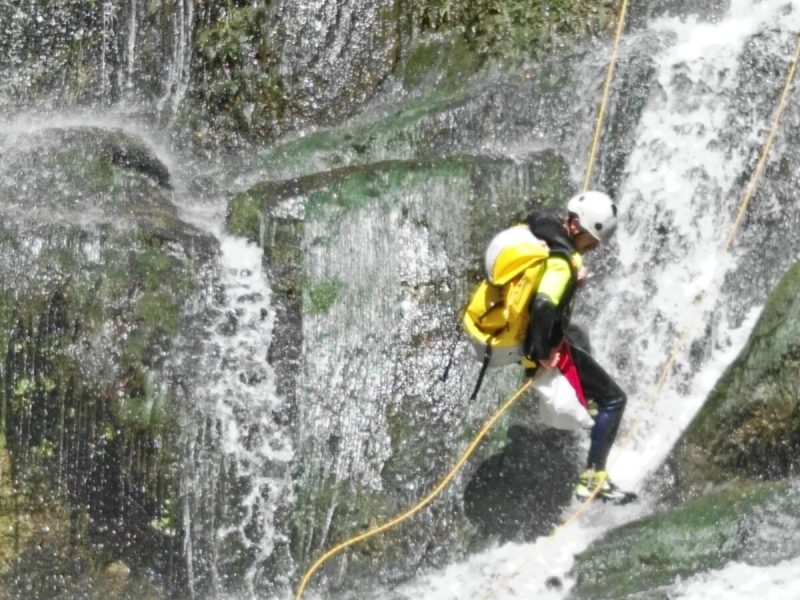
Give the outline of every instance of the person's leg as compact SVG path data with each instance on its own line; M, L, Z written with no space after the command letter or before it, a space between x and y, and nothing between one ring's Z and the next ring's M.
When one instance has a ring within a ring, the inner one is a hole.
M570 350L586 397L592 399L599 408L590 435L590 447L586 467L599 471L605 470L608 456L618 431L626 403L626 396L624 392L587 352L576 346L571 345Z

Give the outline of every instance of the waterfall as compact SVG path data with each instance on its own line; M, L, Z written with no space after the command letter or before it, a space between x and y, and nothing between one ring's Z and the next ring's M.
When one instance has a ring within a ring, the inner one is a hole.
M178 108L186 93L189 83L191 54L192 50L191 42L194 18L194 2L190 1L180 0L176 3L173 18L171 55L167 64L164 68L166 77L162 87L163 91L161 98L156 103L158 112L163 115L166 108L167 121L172 125Z
M188 454L183 481L186 505L184 510L185 550L192 595L211 589L217 594L237 593L237 598L255 598L271 585L286 585L285 581L267 582L261 572L278 546L286 547L288 541L276 520L276 513L289 501L291 494L290 462L293 458L292 443L285 425L278 416L285 410L285 401L275 392L275 376L266 359L275 315L270 303L271 292L263 270L263 253L257 244L223 234L221 227L224 217L219 202L199 207L196 203L184 205L185 217L219 237L221 253L221 274L218 317L209 324L205 342L183 360L195 363L195 380L189 383L191 401L196 403L195 423L187 423Z
M447 359L448 340L464 290L482 221L521 209L533 190L560 194L589 140L596 92L605 71L601 52L555 57L539 70L495 74L441 98L412 98L419 90L402 90L415 104L398 106L398 62L406 52L404 2L215 2L126 0L47 2L13 0L0 6L0 112L14 115L0 142L0 183L10 198L1 208L12 226L23 213L36 225L8 240L2 268L24 280L27 264L66 248L80 259L76 272L93 274L159 245L157 258L168 263L174 250L191 271L195 248L208 259L175 329L140 363L142 389L130 394L117 357L142 290L132 290L117 313L98 317L103 322L68 355L76 364L97 363L97 386L113 394L84 396L86 437L74 445L94 458L95 442L120 445L118 431L93 430L119 396L149 418L163 398L178 405L177 462L162 482L161 458L173 452L153 442L143 460L132 442L121 456L137 464L131 501L98 466L90 487L78 461L58 473L58 484L72 476L80 493L114 506L103 535L111 537L148 484L158 489L138 540L118 542L160 552L152 580L167 593L199 600L249 600L286 597L301 568L335 542L369 526L373 515L395 514L423 496L518 373L490 373L479 402L467 403L473 364L463 359L446 385L437 380ZM720 374L744 344L768 291L797 253L778 251L800 238L783 221L774 229L787 237L771 244L769 265L753 264L763 253L758 219L754 218L730 254L721 248L764 139L800 25L799 0L731 0L728 13L713 21L663 16L628 34L621 55L631 62L609 113L608 151L597 171L620 203L621 225L611 245L588 257L589 279L576 304L575 322L588 330L596 357L628 391L628 409L609 465L615 482L643 493L641 502L625 509L595 506L579 523L529 544L509 543L406 580L418 565L443 564L485 539L469 530L460 478L439 500L446 508L421 512L414 524L319 574L320 594L349 584L351 598L376 579L404 582L371 594L378 599L493 597L563 598L574 556L604 533L654 509L644 484L698 410ZM314 135L268 149L275 156L213 156L216 142L255 130L254 108L265 109L256 142L276 132L306 129ZM231 236L224 230L229 195L243 191L261 218L259 242ZM138 216L150 220L152 239L125 238L106 256L110 234L91 229L98 214L136 230ZM693 599L736 584L734 566L681 583L674 592ZM6 387L15 400L50 399L52 380L30 370ZM25 139L34 113L53 115L43 129L60 132L25 155L16 141ZM314 129L352 113L393 77L379 108L329 132ZM776 586L798 565L794 561L746 571L751 578ZM293 296L291 310L274 300L287 262L298 276L280 291ZM207 161L198 165L168 145L172 136L193 147ZM147 115L145 126L112 116L110 108ZM676 347L676 361L663 388L655 389L662 370ZM641 114L624 115L644 79ZM117 203L136 179L138 196L121 210ZM34 337L24 323L6 337L13 341ZM770 196L766 210L783 220L782 202ZM50 313L40 322L57 330L57 295ZM47 218L76 227L61 235ZM226 52L243 56L231 72ZM41 385L36 398L25 393L31 382ZM94 152L89 167L73 158ZM66 118L65 111L77 105L87 110ZM368 569L396 560L376 575ZM779 140L774 155L790 152ZM0 364L5 379L14 364Z
M613 358L615 368L630 394L627 422L642 421L634 441L619 459L619 469L634 481L658 465L702 403L710 387L699 384L705 361L718 353L728 354L735 347L732 331L753 320L765 298L764 290L754 282L743 290L726 287L728 273L738 273L747 249L724 252L723 246L745 191L740 173L749 173L765 139L788 68L800 19L798 9L787 15L785 2L733 1L728 16L715 23L664 17L651 25L651 32L662 39L663 48L657 60L657 85L645 106L618 198L622 225L616 236L617 261L601 290L592 290L585 304L605 308L592 310L592 331L598 356ZM748 66L747 44L760 37L766 37L778 68L755 94L742 98L736 94L749 78L763 76ZM683 333L688 335L665 387L658 391L654 385ZM791 262L769 261L772 286ZM765 93L770 97L766 114L761 107Z
M783 561L771 566L761 567L749 565L745 563L733 563L720 570L687 579L676 586L677 597L686 600L704 600L708 598L724 598L728 600L748 600L757 597L763 600L782 600L787 597L787 591L795 584L800 563L800 559L796 558Z
M130 0L128 18L128 29L126 49L127 56L125 74L126 78L125 87L133 87L133 80L136 68L136 58L135 54L138 23L137 4L136 0Z
M110 243L94 225L108 218L100 207L107 197L86 195L49 163L37 176L38 167L19 158L31 145L48 143L48 151L60 150L59 132L80 132L89 126L110 133L124 131L144 137L150 152L171 171L172 199L184 221L212 235L220 244L216 276L203 281L191 308L191 325L178 336L163 368L146 373L145 385L155 391L143 402L143 410L152 414L154 397L175 399L173 409L182 413L181 431L175 432L186 458L178 469L181 522L153 525L169 539L182 529L184 536L180 544L185 563L174 571L186 571L186 588L191 597L221 597L254 598L288 582L265 571L271 563L288 556L286 529L278 514L291 501L290 463L294 454L286 422L284 400L275 392L275 376L266 361L275 315L271 303L271 292L262 266L263 253L259 245L223 233L225 201L216 196L202 200L185 186L195 165L175 155L150 127L110 115L72 115L38 119L18 117L0 128L2 146L1 187L8 196L2 206L9 230L32 218L36 226L51 227L51 221L83 227L87 232L60 235L60 229L21 230L18 252L5 254L3 290L15 288L22 298L27 287L39 287L61 271L53 265L40 277L38 262L45 252L74 251L81 259L81 269L88 271L103 269ZM82 350L83 364L105 364L115 347L113 336L107 330L91 351ZM59 191L50 198L45 189L57 186ZM31 204L43 212L30 214ZM74 276L79 279L82 272L77 267ZM79 138L91 145L92 137ZM80 471L73 478L87 477ZM24 278L14 286L15 277Z
M240 239L228 238L222 242L225 304L220 320L214 326L212 345L204 350L197 392L204 411L205 428L198 436L197 452L203 453L201 444L211 442L212 453L195 460L200 471L194 469L185 482L191 487L208 486L202 493L215 505L210 509L191 510L190 514L209 512L218 515L210 530L202 522L199 528L193 523L187 534L198 538L213 534L215 561L209 566L218 578L223 567L218 561L226 559L218 554L220 548L235 546L252 561L243 576L246 591L254 595L257 571L282 539L275 527L275 513L286 500L290 489L288 465L292 457L291 442L273 415L281 409L282 400L275 394L273 377L266 363L267 342L272 323L269 295L261 269L261 253L258 248ZM195 543L187 537L187 544Z
M0 21L5 29L0 45L4 55L0 60L0 98L4 107L34 104L42 111L48 107L61 111L67 106L110 105L125 104L147 110L152 106L165 123L171 123L188 89L195 16L194 2L181 0L161 5L138 0L106 0L81 6L80 1L72 1L62 3L10 2L0 5Z

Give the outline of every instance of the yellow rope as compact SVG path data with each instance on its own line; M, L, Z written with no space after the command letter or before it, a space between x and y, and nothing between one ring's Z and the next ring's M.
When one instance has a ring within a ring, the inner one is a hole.
M617 24L612 51L607 70L602 97L596 121L594 133L586 170L583 187L584 191L588 190L590 183L600 139L612 81L617 60L618 50L623 28L628 5L628 0L623 0L617 19Z
M368 539L401 523L421 510L431 502L449 483L473 453L486 435L505 411L515 403L533 383L533 379L527 379L523 385L487 420L456 463L438 485L416 504L408 510L384 523L334 546L317 559L306 572L297 589L295 599L300 600L309 580L318 569L330 558L350 546Z
M780 119L785 108L792 82L800 62L800 37L798 37L796 51L778 104L774 116L768 137L762 149L759 161L749 183L725 242L720 250L726 254L731 247L746 210L749 205L779 125ZM648 399L640 413L647 414L657 399L686 343L691 327L686 327L674 346ZM599 491L599 484L591 495L576 509L573 514L554 530L543 543L545 547L565 529L574 523L585 510ZM537 552L513 571L500 578L497 584L480 600L486 600L494 595L501 584L517 575L525 564L541 553L542 548L537 548ZM628 429L618 444L617 448L624 448L644 421L640 416ZM696 300L695 304L701 304L708 296L705 292Z
M793 61L786 80L781 97L775 112L770 132L761 154L758 164L752 175L742 202L729 234L723 246L723 252L727 252L730 248L750 202L755 189L756 184L759 179L776 132L781 117L787 101L792 81L795 75L800 57L800 38L799 36Z

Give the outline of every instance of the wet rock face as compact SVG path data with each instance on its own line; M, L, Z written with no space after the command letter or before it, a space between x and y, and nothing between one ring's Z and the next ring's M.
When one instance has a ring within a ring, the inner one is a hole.
M0 22L7 24L0 48L0 105L20 107L34 104L56 108L136 102L141 112L169 125L178 124L177 135L204 144L237 146L245 141L270 140L312 127L330 126L358 113L365 105L386 91L393 100L399 86L415 89L423 80L454 89L476 72L489 56L517 62L607 30L614 17L610 5L583 0L570 0L551 11L547 2L476 3L458 0L443 5L429 0L322 1L309 4L286 0L214 0L198 3L187 0L159 3L142 0L98 2L67 0L60 2L11 0L0 6ZM443 36L453 42L441 46Z
M477 365L466 347L459 347L448 383L439 382L456 334L454 309L466 296L479 267L479 251L496 232L535 207L541 208L569 193L569 177L564 159L553 152L540 152L516 161L487 156L456 156L446 159L393 160L351 166L288 180L258 184L229 204L228 223L263 243L278 321L268 353L281 388L296 408L288 421L296 428L298 473L295 477L297 497L291 524L293 556L297 565L309 564L321 551L371 523L382 522L410 506L451 467L466 437L471 435L490 409L467 404ZM468 545L475 528L463 514L458 483L444 492L434 512L421 514L413 528L397 528L351 554L344 572L334 565L323 574L333 589L407 576L419 568L441 564ZM540 497L528 532L550 519L553 509ZM484 399L490 405L497 387L487 383ZM409 545L427 549L423 554L407 551ZM431 203L433 197L448 198L444 203Z
M180 546L174 544L180 524L178 506L180 438L182 364L175 361L178 341L191 339L196 321L208 306L197 298L201 290L213 289L217 241L181 221L172 202L168 170L140 139L122 132L88 128L42 130L0 138L0 194L3 198L0 234L0 352L4 365L0 397L0 436L11 455L19 498L16 518L28 518L39 510L35 499L45 499L49 515L63 514L63 522L47 521L51 534L44 544L34 536L19 542L13 560L38 565L69 576L47 579L48 597L57 597L92 573L99 574L106 556L122 558L139 567L144 564L168 578L179 578ZM32 584L40 572L32 567L28 573L12 572L20 585ZM84 561L79 568L68 564L77 554Z
M118 131L107 131L91 127L50 128L30 133L8 133L0 138L4 153L0 169L0 183L4 192L4 211L12 210L16 216L40 224L56 222L82 224L88 229L99 224L127 227L130 215L143 216L142 224L171 220L177 222L177 211L171 201L171 187L169 171L140 140Z
M668 591L676 578L720 568L732 561L771 565L800 553L800 539L797 535L798 505L796 501L800 448L800 428L798 342L800 334L800 262L791 267L768 299L746 346L717 383L700 412L682 435L662 468L650 479L650 487L665 499L657 513L609 533L576 559L574 598L623 597L638 593L645 597L657 590Z
M84 0L44 1L10 0L0 5L0 20L4 25L4 33L0 42L0 105L24 107L35 105L59 108L93 105L110 105L123 97L155 103L154 109L161 112L165 105L169 107L180 87L179 80L188 74L188 65L183 62L191 38L193 3L183 0L155 4L139 0L128 2L88 2Z
M326 0L306 5L290 0L278 1L272 12L278 45L281 50L277 68L282 82L286 100L292 107L300 121L321 117L330 123L344 115L352 114L353 107L360 105L373 94L376 87L392 70L398 58L403 24L398 18L402 3L397 0Z
M570 502L580 463L575 451L575 439L571 434L552 429L537 431L515 424L508 431L509 444L499 453L484 461L472 476L464 491L465 511L471 522L481 528L482 534L504 540L530 540L550 532L558 522L563 510Z
M796 496L800 482L794 478L786 481L757 484L749 483L713 492L692 500L676 510L659 512L610 532L578 556L571 574L577 581L569 596L572 600L602 598L653 598L670 597L670 591L676 580L723 567L733 561L740 561L750 564L774 564L782 560L795 557L800 551L800 538L796 533L800 517Z

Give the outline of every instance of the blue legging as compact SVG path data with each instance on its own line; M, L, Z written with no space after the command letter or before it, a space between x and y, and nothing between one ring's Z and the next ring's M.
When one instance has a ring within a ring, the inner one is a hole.
M570 350L585 396L595 402L599 410L590 434L590 446L587 463L587 467L597 470L605 470L607 458L617 434L627 400L625 393L591 356L588 352L570 342Z

